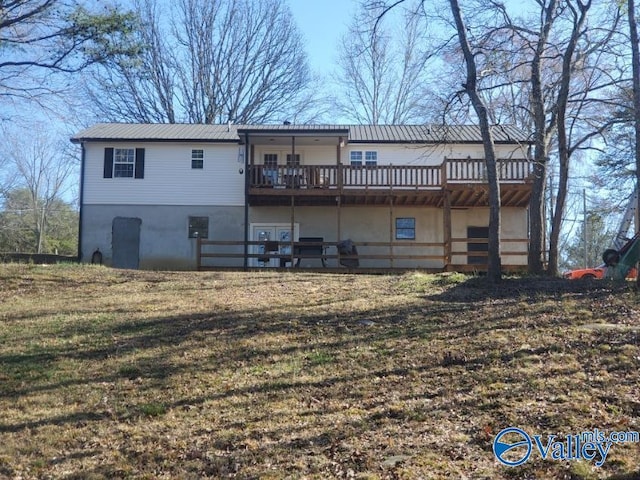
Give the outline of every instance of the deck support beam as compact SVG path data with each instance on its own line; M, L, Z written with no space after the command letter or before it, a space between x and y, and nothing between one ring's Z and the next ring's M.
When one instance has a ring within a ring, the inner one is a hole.
M394 206L394 198L392 194L389 198L390 201L389 206L389 214L390 218L389 225L389 240L390 244L389 246L390 264L390 268L394 268L393 242L393 228Z
M344 144L344 140L343 137L339 137L338 142L336 146L336 154L337 176L337 186L338 186L336 199L337 207L337 237L336 241L338 242L342 241L341 236L342 235L341 228L341 206L342 202L343 180L342 176L343 174L341 167L341 149ZM341 250L337 249L338 261L338 268L340 265L340 251Z
M291 214L290 223L290 255L291 267L295 266L294 265L294 245L293 245L295 233L295 198L292 194L291 199L291 209L290 216Z
M444 255L444 270L446 271L448 267L452 262L452 241L451 243L452 235L452 226L451 211L450 192L446 188L443 193L444 196L443 201L443 233Z

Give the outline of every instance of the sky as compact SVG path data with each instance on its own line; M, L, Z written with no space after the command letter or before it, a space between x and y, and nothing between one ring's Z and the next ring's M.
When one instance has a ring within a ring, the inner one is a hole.
M289 5L304 39L311 69L317 73L325 73L334 70L338 44L342 35L346 32L353 13L357 9L358 0L289 0Z

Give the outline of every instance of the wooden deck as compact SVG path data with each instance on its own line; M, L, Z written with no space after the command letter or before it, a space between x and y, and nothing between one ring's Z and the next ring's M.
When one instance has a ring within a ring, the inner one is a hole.
M406 165L353 166L349 165L312 165L267 167L260 165L249 165L249 202L251 206L271 205L336 205L336 196L340 196L342 204L401 205L421 205L442 207L444 203L444 193L448 192L451 206L481 206L487 204L488 188L484 159L448 159L440 166ZM532 162L525 160L499 160L499 169L502 206L527 206L531 191Z

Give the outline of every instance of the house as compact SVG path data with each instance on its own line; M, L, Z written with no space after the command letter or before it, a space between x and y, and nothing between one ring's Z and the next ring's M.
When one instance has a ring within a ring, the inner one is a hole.
M432 270L481 270L486 267L488 226L488 189L481 136L477 126L407 125L290 125L99 124L78 133L71 140L82 147L80 238L80 258L86 262L99 249L106 264L126 268L167 269L281 267L341 268L358 265L360 269L417 268ZM501 219L502 263L505 268L524 268L527 260L528 234L527 208L531 190L532 164L527 153L531 143L522 132L512 126L493 126L499 166L502 210Z

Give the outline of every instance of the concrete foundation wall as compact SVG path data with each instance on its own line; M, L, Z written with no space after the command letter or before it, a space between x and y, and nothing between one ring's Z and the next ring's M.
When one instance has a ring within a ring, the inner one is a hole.
M188 220L190 216L205 216L209 218L209 240L242 241L244 237L244 207L112 205L83 205L82 261L90 263L93 251L100 249L105 265L112 265L112 225L115 217L136 218L141 219L140 232L139 266L143 269L187 270L196 268L197 239L188 238ZM299 237L323 237L326 243L350 239L357 245L359 255L405 255L444 256L443 246L409 247L410 243L442 243L444 238L443 213L441 209L426 207L345 206L339 210L333 207L295 207L293 219L299 226ZM488 208L452 209L452 238L467 238L467 226L488 226ZM526 209L502 208L502 239L527 239ZM290 207L250 207L249 212L249 223L289 225L292 219ZM392 263L386 259L372 259L360 258L360 267L443 268L443 262L440 258L420 259L397 259ZM415 240L396 239L396 218L415 218ZM236 258L203 259L203 265L222 267L226 266L243 267L244 260L240 256ZM244 248L239 246L205 247L205 252L243 254ZM503 265L526 265L526 255L502 255ZM503 252L527 252L526 242L511 243L505 242L502 247ZM365 242L392 242L394 247L365 246ZM452 264L467 264L467 255L455 255ZM453 244L453 251L466 251L466 241ZM303 259L301 266L316 266L317 261ZM328 259L327 266L338 267L337 259ZM326 252L334 256L337 252L333 246Z
M83 205L82 244L82 262L90 262L92 254L98 247L102 253L104 264L111 265L112 255L112 225L115 217L137 218L141 219L140 234L139 267L144 269L189 270L196 268L196 239L188 237L188 221L190 216L209 216L209 240L242 240L244 236L244 207L187 206L104 205ZM222 266L242 266L242 259L225 259L217 262ZM241 253L242 247L235 247L235 251Z

